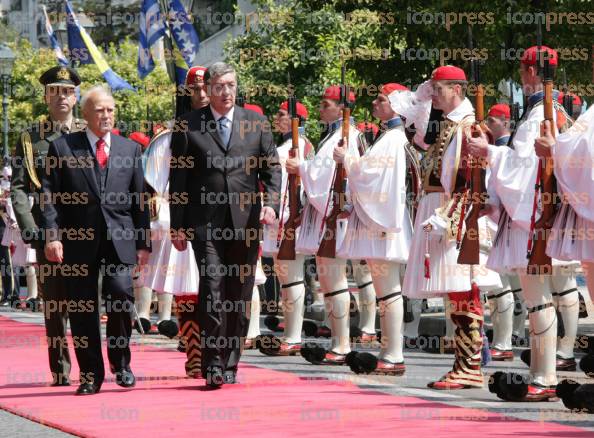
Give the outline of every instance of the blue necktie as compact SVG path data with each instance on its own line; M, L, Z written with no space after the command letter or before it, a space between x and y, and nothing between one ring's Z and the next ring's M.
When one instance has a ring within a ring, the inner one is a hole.
M230 134L229 119L228 119L224 116L217 120L218 126L218 132L222 141L223 145L226 147L228 146L230 138Z

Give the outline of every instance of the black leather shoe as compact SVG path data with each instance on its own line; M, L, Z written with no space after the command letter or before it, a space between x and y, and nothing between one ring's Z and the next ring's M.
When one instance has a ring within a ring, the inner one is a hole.
M224 383L227 384L234 384L238 383L236 377L236 372L231 370L226 370L223 377L224 379Z
M223 371L220 367L211 367L207 370L205 378L207 387L213 389L217 389L221 387L225 382L225 377Z
M80 385L79 386L76 392L76 395L90 395L98 393L100 390L100 386L95 385L95 384L88 383L84 383Z
M135 386L136 380L134 375L129 368L127 369L123 369L115 372L116 380L116 384L122 387L126 388L130 388Z

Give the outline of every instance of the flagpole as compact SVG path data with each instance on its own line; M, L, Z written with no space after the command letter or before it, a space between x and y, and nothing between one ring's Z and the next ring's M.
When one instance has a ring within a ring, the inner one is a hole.
M68 46L69 56L69 64L72 69L76 70L76 62L73 58L72 53L70 50L70 46L68 42L69 41L68 34L69 32L67 24L68 22L68 16L66 6L66 0L61 2L64 13L63 17L65 17L66 23L65 21L66 33L66 39L65 44L69 45ZM78 105L75 105L73 109L73 114L74 118L79 118L80 114L80 110ZM60 16L60 14L57 15ZM79 90L80 92L80 87Z
M165 13L165 18L164 22L167 29L166 36L164 39L164 46L165 50L168 54L165 59L167 68L167 71L170 78L176 85L176 88L178 83L177 78L177 72L175 67L175 63L173 57L173 44L171 32L169 24L169 11L168 4L167 0L159 0L159 4L161 8L161 11Z
M144 87L146 106L146 122L147 130L146 134L150 136L151 138L151 133L152 123L150 120L150 105L149 105L147 89L146 82L144 82Z

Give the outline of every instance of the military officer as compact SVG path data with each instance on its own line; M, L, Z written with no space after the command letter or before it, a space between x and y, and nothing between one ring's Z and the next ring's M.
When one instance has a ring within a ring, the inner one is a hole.
M37 273L40 286L40 292L44 301L44 311L50 368L53 380L52 386L68 386L71 365L66 337L67 315L66 296L60 280L59 265L50 262L45 258L43 237L39 227L41 211L44 204L52 201L41 198L41 190L40 178L45 166L45 160L50 142L58 138L63 134L84 129L86 122L73 118L73 109L77 101L75 90L82 80L73 68L58 66L49 69L38 79L44 87L44 101L47 105L48 115L33 123L19 135L12 163L13 171L11 187L11 199L17 221L22 234L23 241L35 248L39 268Z

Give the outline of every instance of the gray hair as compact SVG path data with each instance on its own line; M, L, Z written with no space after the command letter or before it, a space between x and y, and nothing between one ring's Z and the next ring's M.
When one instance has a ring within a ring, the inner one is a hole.
M232 73L232 74L236 75L235 69L230 65L224 62L216 62L210 66L207 70L205 74L205 83L209 82L211 78L222 76L226 74Z
M114 100L113 96L110 91L106 86L102 85L95 85L85 92L81 99L80 103L80 107L84 113L84 111L86 106L90 98L96 95L100 95L105 97L109 97Z

